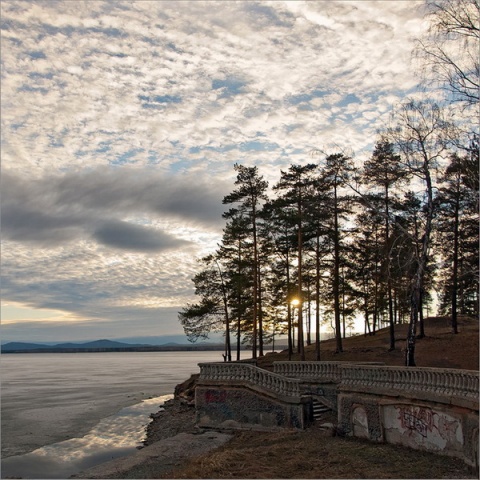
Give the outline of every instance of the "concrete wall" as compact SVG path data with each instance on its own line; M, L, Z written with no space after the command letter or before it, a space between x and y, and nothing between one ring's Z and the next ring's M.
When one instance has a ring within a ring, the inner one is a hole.
M301 429L306 428L310 420L310 404L299 401L292 403L281 401L244 387L236 388L224 385L207 386L197 385L195 400L196 404L197 426L205 428L228 429L260 429L295 428Z
M357 392L351 393L339 393L338 429L340 433L377 442L382 442L401 445L419 450L423 450L459 458L465 461L469 465L478 467L478 413L466 408L432 402L427 402L409 398L362 394Z

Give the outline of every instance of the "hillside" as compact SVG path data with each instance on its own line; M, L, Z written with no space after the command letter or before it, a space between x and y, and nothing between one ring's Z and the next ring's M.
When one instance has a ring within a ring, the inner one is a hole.
M450 317L430 317L425 320L425 337L416 341L415 357L417 366L422 367L430 367L479 370L479 324L478 319L467 317L460 317L458 324L459 334L451 334ZM320 355L321 361L371 361L382 362L388 365L404 366L405 360L404 352L408 327L407 324L395 325L396 347L394 351L389 352L389 329L385 328L377 331L376 335L369 336L359 335L343 339L343 353L335 354L336 344L335 339L326 340L321 342ZM269 369L274 361L281 361L288 360L288 351L276 353L269 353L258 359L258 366ZM315 345L306 346L306 360L315 360ZM294 354L292 360L299 360L298 354Z

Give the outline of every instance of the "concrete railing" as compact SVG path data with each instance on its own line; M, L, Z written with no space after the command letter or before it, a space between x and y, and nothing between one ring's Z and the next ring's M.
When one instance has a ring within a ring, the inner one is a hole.
M431 394L437 397L445 397L446 399L457 398L479 402L479 373L475 371L432 368L417 368L407 367L354 365L350 364L341 366L341 380L340 389L346 389L365 390L373 393L377 388L384 392L406 392L410 395L420 394L423 398Z
M248 384L284 397L298 398L301 394L301 383L306 380L337 383L340 389L352 389L356 390L367 389L372 393L379 389L384 394L390 391L399 393L418 394L423 398L430 394L447 399L458 398L479 403L479 373L475 371L429 368L395 367L369 363L356 364L343 362L274 362L274 373L246 363L204 363L200 364L200 380L210 380L216 382L227 382L231 384Z
M295 362L273 362L273 371L277 374L300 379L311 379L329 382L340 382L341 378L341 373L340 366L345 362L317 362L313 361Z
M289 397L296 400L300 399L300 380L290 378L244 363L200 363L199 383L207 383L210 381L217 383L226 383L234 385L246 385L272 393L274 396Z

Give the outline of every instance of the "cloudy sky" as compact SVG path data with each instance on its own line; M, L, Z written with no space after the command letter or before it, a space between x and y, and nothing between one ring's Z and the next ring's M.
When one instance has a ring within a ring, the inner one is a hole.
M418 81L411 63L412 40L426 30L420 1L235 1L21 1L1 0L2 259L2 342L84 340L182 334L176 313L194 297L191 279L197 268L196 259L214 248L223 228L221 199L234 188L234 162L257 167L271 185L279 179L281 167L312 161L308 154L313 149L349 149L359 162L367 156L392 107L415 90Z

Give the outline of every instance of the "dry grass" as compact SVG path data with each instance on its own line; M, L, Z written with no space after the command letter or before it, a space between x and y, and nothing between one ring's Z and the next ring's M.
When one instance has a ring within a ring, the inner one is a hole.
M193 459L183 466L175 468L166 475L150 478L189 478L193 479L240 478L318 478L426 478L479 478L459 460L448 458L391 445L379 444L344 438L327 436L317 426L304 431L284 431L277 433L244 432L236 435L234 439L225 446L211 453L206 457Z
M460 317L458 324L459 333L455 335L451 331L450 321L448 317L432 317L425 320L425 337L416 341L415 357L417 366L474 370L479 370L479 320L469 317ZM403 366L405 362L404 350L405 346L408 326L407 324L395 325L396 349L389 352L389 328L380 329L374 336L359 335L343 339L344 352L335 354L336 344L335 339L331 339L321 342L321 361L374 361L383 362L387 365ZM269 353L258 360L258 365L263 368L271 368L272 362L288 360L287 352ZM314 345L306 346L306 360L315 360L315 352ZM294 355L293 360L298 360L298 355Z

